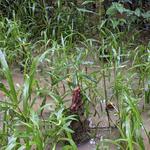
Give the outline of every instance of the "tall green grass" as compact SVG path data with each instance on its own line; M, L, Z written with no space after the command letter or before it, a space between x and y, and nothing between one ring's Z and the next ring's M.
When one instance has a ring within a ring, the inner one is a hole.
M9 150L14 149L30 149L34 148L38 150L43 150L47 148L55 150L58 144L62 144L64 149L78 149L71 136L73 132L70 128L70 124L72 120L76 120L76 116L67 114L68 104L71 100L70 96L73 89L77 86L81 86L84 108L84 117L95 116L101 117L101 111L97 110L97 106L101 105L104 99L106 105L113 100L116 104L117 113L119 120L119 124L115 123L120 133L120 138L113 141L109 141L121 148L132 150L136 148L141 150L145 149L142 134L143 123L138 105L141 102L148 106L150 101L149 80L150 80L149 73L150 73L149 46L145 45L139 44L136 36L139 32L133 33L135 30L131 31L132 27L128 21L131 20L108 18L99 22L101 17L100 15L90 9L96 1L85 1L80 3L76 1L66 1L62 0L50 1L19 0L14 2L8 1L0 1L1 12L0 21L0 48L4 52L0 51L0 70L8 84L8 87L0 80L0 91L5 94L5 98L0 100L0 111L2 115L2 127L0 127L0 149L5 149ZM12 72L9 66L14 63L23 65L24 80L21 86L17 88L13 79ZM41 66L41 75L47 85L41 86L36 77L36 73ZM106 111L109 128L113 122L110 117L110 112ZM34 105L39 102L39 96L42 101L38 108L38 112L34 110ZM44 119L44 111L49 111L48 117ZM90 31L94 28L97 33L93 36L94 33ZM42 53L42 57L35 57L38 53ZM125 30L120 30L120 25L124 26ZM98 18L93 22L92 17ZM49 101L47 103L47 96ZM60 91L60 85L62 88Z
M24 83L20 89L16 89L15 84L13 80L12 75L5 58L4 53L0 50L0 60L2 67L4 73L9 86L7 88L1 81L0 86L0 90L6 95L6 99L0 101L0 106L2 114L3 120L2 128L0 130L1 145L1 149L28 149L35 148L39 150L44 149L48 146L52 146L51 148L55 150L58 142L63 141L69 141L68 147L70 144L74 150L78 148L76 146L71 138L71 133L73 132L69 127L71 120L75 120L75 115L66 116L64 110L65 109L63 105L57 108L58 113L52 111L52 112L48 118L44 120L40 118L41 111L43 110L40 106L39 111L35 111L32 106L37 102L36 96L33 100L32 96L33 90L36 82L35 75L38 63L44 58L45 53L39 58L35 58L31 66L31 70L29 74L25 76ZM42 105L43 108L47 106L52 104L50 103L48 104Z

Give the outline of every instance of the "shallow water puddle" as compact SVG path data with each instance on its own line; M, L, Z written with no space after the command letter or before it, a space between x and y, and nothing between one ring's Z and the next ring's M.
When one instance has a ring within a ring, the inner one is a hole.
M100 142L101 139L117 139L119 136L118 130L117 129L113 129L111 132L107 129L106 128L108 125L108 119L105 111L101 112L100 104L99 103L96 107L97 111L99 111L101 116L100 117L96 115L95 117L91 117L92 122L92 126L90 127L94 128L98 122L102 122L100 124L100 128L94 129L92 129L94 134L95 129L96 131L96 141L94 138L90 140L86 143L78 145L78 149L81 150L95 150L96 148L96 144ZM144 125L148 132L150 131L150 112L146 111L147 112L142 112L142 117ZM13 74L13 78L16 86L22 85L23 83L23 75L18 72L14 72ZM144 128L143 131L143 137L146 149L147 150L149 150L150 145L147 137L144 133ZM110 115L112 120L115 122L119 119L117 118L116 117L114 111L110 111ZM34 107L34 110L37 110L39 108L41 101L40 99L39 99ZM109 149L114 150L116 149L116 148L112 146L112 145L105 146ZM2 100L5 96L1 91L0 94L0 99ZM60 146L58 146L57 150L61 150L63 148ZM2 80L3 83L7 85L7 84L6 80ZM102 104L104 108L104 106L106 104ZM40 84L44 85L43 83ZM99 84L98 86L100 86ZM112 123L111 125L113 125ZM92 109L93 111L93 108ZM1 117L1 114L0 116ZM3 118L0 118L1 119Z

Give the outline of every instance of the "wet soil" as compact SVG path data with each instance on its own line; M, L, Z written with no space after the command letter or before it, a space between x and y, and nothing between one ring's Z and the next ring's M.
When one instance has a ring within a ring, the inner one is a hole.
M118 128L114 128L114 124L118 121L118 118L116 114L116 110L114 109L109 111L111 123L109 124L107 115L105 109L105 101L101 102L103 103L98 103L94 109L94 106L91 106L91 111L95 112L95 108L100 115L100 117L97 113L94 117L93 114L92 114L90 118L89 118L91 130L91 139L85 143L78 145L78 149L81 150L95 150L96 148L96 144L100 142L103 139L116 139L119 137L119 133L117 129ZM20 85L24 84L23 83L23 76L19 71L18 69L14 69L13 72L13 77L15 84L16 88ZM144 124L144 126L149 133L150 129L150 108L149 110L142 112L142 117ZM147 150L149 150L150 145L147 137L144 132L144 128L143 131L143 137L146 149ZM40 96L34 106L34 110L37 111L40 106L42 101ZM39 75L37 75L37 77L40 82L41 86L43 86L48 83ZM110 144L104 146L108 149L114 150L117 148ZM5 96L1 91L0 93L0 100L4 99L5 97ZM47 103L53 103L49 97L47 100ZM5 79L0 80L6 85L7 85L7 83ZM60 86L60 90L63 94L63 88L61 84ZM111 95L112 91L110 90L108 90L109 95ZM49 113L49 111L48 109L45 113L45 115ZM62 146L58 146L58 150L60 150ZM98 86L102 86L102 82L101 84L100 82ZM141 110L143 104L140 104ZM109 126L112 126L111 131L109 127ZM69 95L66 99L70 99ZM107 81L108 83L106 84L111 84ZM92 72L90 69L89 72ZM69 105L70 101L68 104Z

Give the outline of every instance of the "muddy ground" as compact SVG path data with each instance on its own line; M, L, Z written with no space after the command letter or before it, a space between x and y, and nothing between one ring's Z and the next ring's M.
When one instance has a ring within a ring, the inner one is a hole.
M116 139L119 137L119 133L117 129L115 128L114 127L111 131L109 128L107 128L109 125L107 116L105 110L105 103L103 102L102 104L103 110L101 110L100 104L97 104L96 109L99 112L100 116L96 115L94 118L92 114L90 118L89 117L90 123L90 125L93 131L93 134L96 130L96 139L92 138L87 142L82 144L78 145L78 149L81 150L95 150L96 148L96 144L100 142L101 139L109 138L110 139ZM150 130L150 109L148 108L149 110L146 110L142 112L142 117L144 124L144 126L149 133ZM13 69L13 77L16 87L20 85L21 87L23 83L23 76L19 71L18 69ZM109 110L111 121L112 119L115 124L118 120L118 119L116 115L116 111L115 110L111 110L110 112ZM149 150L150 145L147 137L144 132L144 128L143 131L143 137L146 149L147 150ZM37 111L42 102L40 96L37 102L34 106L34 110ZM38 73L37 77L40 82L41 86L44 86L46 83L44 79ZM111 145L108 145L105 147L111 150L115 149L117 148ZM2 100L6 97L5 96L1 91L0 93L0 100ZM7 85L7 83L5 79L2 79L2 82L6 84L4 85ZM52 99L51 101L48 97L47 103L52 103ZM141 110L143 106L142 102L140 105L139 103L139 107ZM100 121L99 128L96 128L96 126ZM60 86L60 91L63 92L62 86ZM58 150L60 150L62 146L58 146ZM95 109L91 107L91 111ZM113 122L112 124L111 122L111 126L114 126ZM71 99L71 97L66 97L69 99ZM90 69L89 72L92 72ZM101 84L97 86L101 86ZM47 113L46 111L45 114ZM111 94L111 91L110 92Z

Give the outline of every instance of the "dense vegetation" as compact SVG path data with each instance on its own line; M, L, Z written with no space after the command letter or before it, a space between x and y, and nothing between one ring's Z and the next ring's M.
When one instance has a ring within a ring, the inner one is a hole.
M95 132L90 132L91 129L88 124L88 118L95 116L100 120L102 112L108 119L108 129L113 127L117 128L120 136L115 139L103 139L99 138L96 145L96 149L103 149L106 145L113 144L119 149L125 149L129 150L138 149L145 150L145 144L142 133L146 134L146 138L150 141L150 133L143 122L142 112L147 112L147 108L150 104L150 44L149 40L150 36L150 2L139 0L122 0L118 1L102 0L22 0L0 0L0 92L6 96L0 96L0 149L13 150L33 149L42 150L50 149L55 150L59 143L64 150L74 150L78 149L76 139L78 135L74 136L74 131L79 132L74 126L74 122L82 122L78 125L88 126L88 137L96 139L96 132L100 125L100 121L95 126ZM16 85L12 75L14 68L18 68L23 75L23 81L22 85ZM116 114L117 120L111 119L111 112ZM34 106L38 103L37 110ZM43 79L42 84L39 78ZM81 120L86 121L85 125ZM7 81L7 85L2 81ZM113 112L109 110L113 108ZM76 96L76 89L78 94Z

